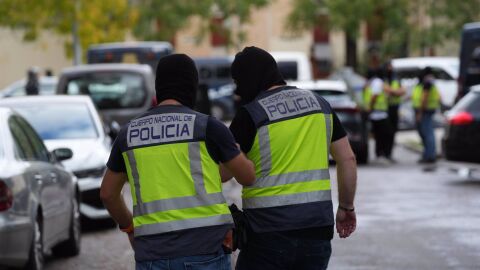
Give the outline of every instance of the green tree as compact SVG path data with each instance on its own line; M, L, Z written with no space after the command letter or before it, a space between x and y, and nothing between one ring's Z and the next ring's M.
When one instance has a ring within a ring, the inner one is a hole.
M286 26L289 31L294 33L298 31L307 30L311 29L320 23L319 18L323 15L328 15L328 27L332 29L336 29L344 31L345 35L346 53L346 65L356 68L357 64L357 40L359 33L361 23L367 19L372 14L373 8L373 0L293 0L293 8L287 19Z
M188 24L190 18L197 16L201 19L201 23L193 27L197 27L197 37L198 41L205 37L207 33L212 32L220 33L226 40L227 46L238 45L244 40L245 34L240 27L250 19L251 9L262 7L268 4L271 0L207 0L197 1L181 0L173 1L151 0L138 1L137 5L139 12L139 20L134 30L135 35L140 38L147 40L173 40L177 32L191 25ZM235 30L231 22L234 18L238 19L239 24ZM224 23L219 25L213 18L221 19Z
M67 55L70 56L75 53L75 63L79 63L81 48L86 49L90 44L123 40L127 31L129 30L136 17L136 11L130 7L127 0L37 0L33 1L29 0L0 0L0 25L6 26L15 29L20 29L24 30L24 39L27 41L35 40L43 29L50 29L62 35L71 35L71 39L66 41L65 45L67 50Z

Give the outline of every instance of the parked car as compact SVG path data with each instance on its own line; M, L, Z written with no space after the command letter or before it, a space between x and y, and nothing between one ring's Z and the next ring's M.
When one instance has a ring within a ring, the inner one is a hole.
M458 102L451 110L446 113L448 123L445 129L443 141L443 151L446 159L450 161L454 161L480 163L480 85L471 88L471 91Z
M149 109L154 103L155 92L154 87L154 77L151 69L148 65L130 64L98 64L94 65L86 65L67 68L61 73L56 90L57 94L66 95L89 95L102 116L103 121L111 127L116 129L114 122L122 125L126 124L129 120Z
M455 57L415 57L411 58L401 58L392 60L392 65L397 77L400 81L403 87L407 90L408 96L410 96L414 86L418 85L418 78L421 71L427 66L431 67L435 78L435 83L439 91L441 97L443 109L447 109L453 106L457 92L457 83L459 68L459 59Z
M464 25L462 34L460 54L459 76L458 79L458 98L462 97L468 93L471 86L480 84L480 22L476 22L474 23L469 23Z
M72 151L67 148L59 148L49 152L38 135L25 119L8 108L0 108L0 172L0 266L15 267L25 267L29 269L43 269L44 255L52 250L54 254L74 256L78 254L80 249L80 227L78 203L79 195L77 191L75 177L61 166L60 161L64 161L72 157Z
M347 133L349 141L357 158L357 162L361 164L368 163L368 131L365 123L362 121L361 112L352 97L347 94L347 85L341 81L319 80L317 81L306 81L292 82L289 84L299 88L313 91L323 97L328 101L340 120Z
M309 59L305 53L301 52L279 51L270 53L276 61L279 69L285 80L290 81L299 81L312 80L312 70L311 65Z
M26 95L25 89L26 83L26 79L22 79L13 83L0 91L0 98L13 97L18 96L22 96ZM39 95L54 95L58 81L57 77L52 77L44 76L39 78Z
M173 51L173 47L169 42L128 42L108 43L93 45L88 48L87 57L88 64L113 63L129 63L146 64L150 66L155 74L156 67L159 59L174 52Z
M42 139L49 150L66 147L71 148L74 157L61 163L78 178L78 188L81 196L80 209L82 216L91 219L104 219L110 217L99 197L100 185L106 168L106 164L110 152L111 140L106 134L98 113L89 97L83 96L57 96L41 97L26 97L5 99L0 101L0 106L7 106L15 110L31 123Z
M200 89L206 92L207 90L210 108L206 111L202 111L205 113L210 114L220 120L225 120L232 119L235 113L234 91L235 87L231 75L230 69L233 58L228 56L224 57L201 57L193 59L197 68L199 75L199 81Z

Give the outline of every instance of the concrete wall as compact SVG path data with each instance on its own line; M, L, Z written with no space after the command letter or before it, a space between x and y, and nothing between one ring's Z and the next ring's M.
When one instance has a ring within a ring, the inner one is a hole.
M4 28L0 28L0 89L2 89L11 83L25 77L26 72L29 67L36 66L42 69L42 75L45 68L51 68L56 75L65 67L72 65L72 60L65 57L64 42L64 38L49 32L44 31L38 39L34 42L24 42L22 39L23 36L21 31L14 31Z

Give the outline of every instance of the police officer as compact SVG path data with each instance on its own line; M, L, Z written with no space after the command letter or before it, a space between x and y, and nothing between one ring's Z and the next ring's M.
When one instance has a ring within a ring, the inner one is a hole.
M255 179L253 164L239 150L228 128L213 118L192 110L194 105L198 86L198 75L194 63L188 56L181 54L174 54L161 59L158 64L155 85L158 105L129 122L120 132L113 146L101 188L101 198L114 220L118 223L121 230L127 233L135 251L136 269L183 269L188 266L198 269L227 269L230 265L230 256L225 254L222 243L232 226L232 217L223 196L219 168L220 163L235 176L238 182L245 185L251 185ZM127 209L121 195L122 186L129 181L133 202L133 214Z
M439 92L434 83L434 79L432 74L432 70L430 67L426 67L422 72L419 78L419 84L414 87L412 94L412 105L415 112L417 129L424 147L423 153L421 159L417 162L422 163L436 163L436 143L435 139L433 117L437 109L440 108L441 101Z
M39 88L38 73L38 69L36 68L30 68L27 72L27 80L25 88L26 95L38 95L39 93Z
M231 124L230 129L243 151L255 165L257 179L255 184L250 187L244 187L242 193L243 209L249 228L248 243L240 252L236 266L238 270L326 269L331 253L330 241L333 236L334 217L330 186L329 165L329 153L337 163L339 190L339 206L337 212L337 230L341 238L347 237L355 230L356 220L354 209L354 197L356 186L356 162L344 130L338 119L327 102L312 92L285 85L284 81L272 56L264 50L254 47L247 47L237 54L232 64L232 76L237 86L236 92L244 104L238 111Z
M382 80L382 69L373 69L371 75L372 77L369 81L366 91L368 94L369 102L366 104L369 109L369 116L372 126L372 130L375 140L375 151L378 162L382 164L389 164L392 162L393 134L393 129L388 117L388 109L387 96L390 92L388 85Z
M388 97L388 117L390 121L393 132L393 136L394 138L396 133L398 129L398 123L399 117L398 115L399 107L402 102L402 96L405 95L405 90L401 85L399 80L395 76L391 62L392 61L388 61L385 65L384 69L384 74L385 76L384 81L387 87L389 92Z

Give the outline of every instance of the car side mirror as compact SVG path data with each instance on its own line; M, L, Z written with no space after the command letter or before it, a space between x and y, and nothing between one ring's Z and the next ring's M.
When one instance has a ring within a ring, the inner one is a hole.
M53 149L52 153L55 157L57 161L62 161L67 160L73 157L73 153L71 149L67 148L59 148L54 150Z

